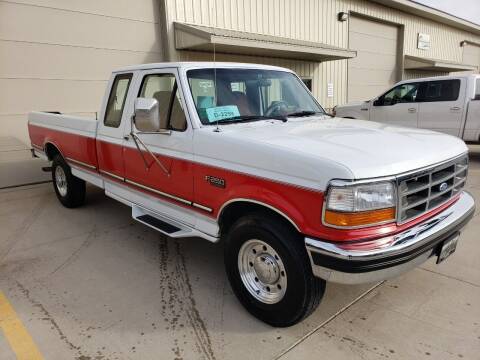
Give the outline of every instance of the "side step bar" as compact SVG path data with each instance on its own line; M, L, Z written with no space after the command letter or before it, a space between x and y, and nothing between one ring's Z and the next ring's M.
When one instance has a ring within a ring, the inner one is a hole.
M170 219L149 211L136 205L132 205L132 215L133 219L158 231L168 236L176 238L194 236L198 236L198 233L193 229L185 225L179 223Z

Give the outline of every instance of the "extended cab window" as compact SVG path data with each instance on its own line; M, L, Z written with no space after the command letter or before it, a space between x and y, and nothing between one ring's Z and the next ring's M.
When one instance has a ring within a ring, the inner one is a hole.
M397 103L411 103L416 101L417 94L419 86L419 83L408 83L397 86L388 92L383 96L383 100L382 105L393 105Z
M161 129L167 129L180 131L184 131L187 127L186 117L183 109L181 103L175 76L172 74L152 74L144 77L139 96L146 98L153 98L157 100L159 104L159 113Z
M419 91L419 95L417 101L422 102L454 101L458 99L459 96L460 84L461 83L459 79L455 79L451 80L446 80L430 81L422 83Z
M132 76L132 74L122 74L116 76L108 99L104 121L105 126L118 128L120 125L122 116L129 87Z

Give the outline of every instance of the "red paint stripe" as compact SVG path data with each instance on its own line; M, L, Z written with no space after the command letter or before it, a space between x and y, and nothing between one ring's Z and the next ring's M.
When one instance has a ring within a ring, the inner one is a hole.
M63 157L67 157L98 167L97 158L95 147L95 138L86 137L81 135L68 133L30 124L28 124L29 133L32 144L43 144L38 146L44 150L46 143L52 143L62 152Z
M410 222L400 225L394 223L359 229L335 229L323 225L321 221L324 194L319 191L235 171L168 156L156 154L157 158L170 170L170 178L154 163L146 173L144 164L137 150L79 135L71 134L28 124L32 143L43 144L50 142L57 145L64 156L90 164L98 168L162 192L212 208L212 213L187 205L183 203L114 178L112 179L127 186L169 202L177 204L216 219L223 205L234 199L248 199L269 205L290 218L305 235L334 242L349 242L388 236L407 229L436 214L452 204L456 199L451 200L438 208ZM215 187L205 180L206 176L212 176L224 179L226 183L226 188ZM144 152L145 158L151 156Z

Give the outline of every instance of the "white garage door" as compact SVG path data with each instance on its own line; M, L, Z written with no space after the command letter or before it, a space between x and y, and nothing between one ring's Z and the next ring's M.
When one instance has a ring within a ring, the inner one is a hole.
M473 71L470 73L477 73L479 68L480 62L480 46L475 45L471 44L466 44L463 49L463 63L469 65L473 65L477 67L477 71Z
M367 100L379 95L386 90L397 81L398 69L398 27L351 16L349 23L349 48L357 51L357 57L348 60L348 100Z

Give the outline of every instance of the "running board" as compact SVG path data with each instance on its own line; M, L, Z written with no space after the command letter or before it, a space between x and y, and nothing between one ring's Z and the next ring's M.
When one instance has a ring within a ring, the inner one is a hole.
M195 236L197 232L187 226L142 208L134 205L132 208L132 216L135 220L156 230L168 236L175 238Z

